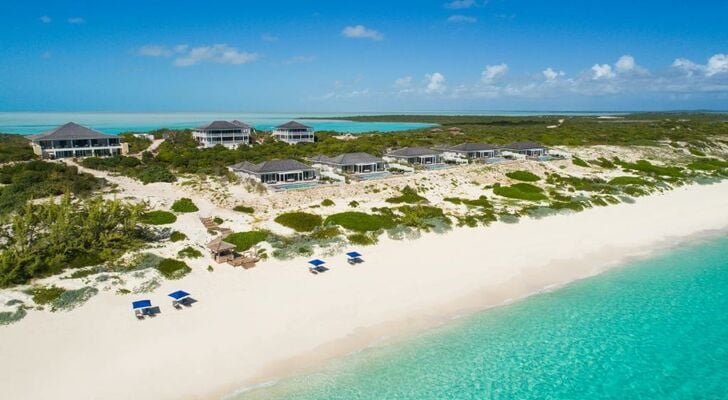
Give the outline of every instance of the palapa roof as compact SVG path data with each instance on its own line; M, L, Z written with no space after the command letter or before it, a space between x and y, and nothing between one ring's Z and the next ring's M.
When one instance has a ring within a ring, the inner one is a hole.
M305 164L295 160L289 159L282 160L271 160L256 164L245 161L230 166L230 168L236 171L248 172L257 174L281 172L305 170L312 170L313 168Z
M383 162L383 159L374 156L364 152L355 152L353 153L345 153L334 157L330 157L322 155L317 156L310 159L313 162L328 164L345 165L368 164Z
M214 252L218 253L224 251L232 250L236 247L235 245L224 241L223 238L216 238L211 241L207 244L207 248Z
M105 134L73 122L69 122L51 130L35 135L29 137L32 141L45 140L68 140L91 139L107 139L114 136Z
M527 142L516 142L512 143L502 146L503 149L521 150L538 149L543 149L546 147L543 145L535 142L531 142L525 141Z
M233 121L233 122L221 120L216 120L196 128L198 130L218 130L235 129L248 128L250 127L244 124L239 121Z
M309 129L313 129L312 127L302 124L296 121L290 121L288 122L278 126L276 126L276 129L287 130L298 130Z
M386 154L390 156L403 157L413 157L428 156L437 155L442 153L442 151L421 147L406 147L399 149L390 152Z
M448 150L456 152L465 152L480 151L495 150L499 148L498 146L490 144L482 143L463 143L448 148Z

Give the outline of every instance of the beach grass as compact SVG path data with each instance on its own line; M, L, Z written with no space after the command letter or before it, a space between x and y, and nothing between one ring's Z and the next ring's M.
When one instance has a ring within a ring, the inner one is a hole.
M156 268L165 278L174 280L179 279L191 272L191 268L184 262L175 259L163 258L156 267Z
M247 206L243 205L238 205L233 208L234 211L250 214L254 213L254 208L252 207Z
M199 209L193 202L190 198L182 198L175 201L171 207L172 211L179 213L187 213L199 211Z
M202 257L202 253L198 250L189 246L188 246L177 252L179 257L184 258L198 258Z
M385 201L389 203L395 203L393 204L402 203L414 204L418 203L427 202L428 200L424 197L419 195L415 189L409 186L405 186L401 191L401 195L388 198Z
M257 244L266 240L269 236L269 232L260 230L255 231L239 232L233 233L225 237L225 241L235 245L237 251L244 251L248 250Z
M506 176L512 179L527 182L535 182L541 180L541 177L528 171L519 170L517 171L513 171L506 173Z
M187 236L183 233L179 231L173 231L170 235L170 241L173 242L177 242L182 241L187 239Z
M173 213L166 211L158 210L157 210L144 213L141 215L140 222L151 225L162 225L171 224L177 221L177 217Z
M494 186L493 190L494 194L504 197L515 199L533 201L538 201L547 200L548 198L544 193L542 188L526 183L518 183L508 186Z
M362 212L348 211L340 213L334 214L327 217L324 222L325 225L337 225L349 230L359 232L377 231L379 230L393 228L396 224L394 220L389 216L374 214L369 214Z
M323 218L319 215L302 212L289 212L277 216L274 221L282 225L292 229L298 232L310 232L323 224Z

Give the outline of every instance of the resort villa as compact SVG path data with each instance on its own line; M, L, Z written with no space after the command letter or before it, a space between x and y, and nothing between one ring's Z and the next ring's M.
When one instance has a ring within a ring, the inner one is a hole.
M443 156L447 161L466 162L480 161L493 158L500 155L500 148L495 145L483 143L463 143L450 147L444 148Z
M35 154L45 159L56 159L70 157L89 157L93 156L100 157L105 156L122 155L128 153L128 144L120 142L119 136L108 135L80 125L73 122L70 122L52 130L39 134L30 136L31 145Z
M363 174L377 172L382 172L386 170L386 164L383 159L363 152L357 152L355 153L347 153L339 155L335 157L319 156L310 159L311 162L332 168L338 172L346 174Z
M196 128L192 132L193 137L203 148L208 148L220 145L230 148L236 148L241 145L246 145L250 144L250 136L252 131L252 127L239 121L222 121L218 120Z
M273 160L267 161L257 164L253 164L246 161L230 166L229 169L242 178L251 178L266 184L289 183L298 182L313 181L317 179L316 170L312 167L295 160L287 159L282 160Z
M288 144L307 143L314 143L314 128L295 121L290 121L278 126L273 129L272 134L273 137Z
M405 162L410 164L421 165L438 164L442 163L442 152L443 151L420 147L408 147L396 150L395 150L385 154L385 160L400 161Z
M531 142L514 142L501 147L501 152L508 152L522 155L528 157L536 158L541 157L547 155L547 148L539 143Z

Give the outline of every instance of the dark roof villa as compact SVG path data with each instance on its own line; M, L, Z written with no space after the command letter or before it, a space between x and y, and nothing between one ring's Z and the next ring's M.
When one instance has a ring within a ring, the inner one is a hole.
M236 120L231 122L221 120L217 120L196 128L192 132L193 138L203 147L208 148L220 145L230 148L235 148L241 145L246 145L250 144L250 135L252 131L252 127L246 124Z
M383 159L363 152L357 152L355 153L346 153L333 157L324 156L322 155L311 158L310 161L316 164L320 164L330 166L344 173L355 173L353 174L379 172L386 170L386 164Z
M273 137L288 144L293 144L305 142L312 143L314 142L314 128L300 123L296 121L291 121L273 128L272 135Z
M72 157L107 156L126 154L128 150L128 144L120 142L119 137L112 135L108 135L72 122L70 122L51 130L37 135L29 136L34 153L44 158L53 159Z
M501 147L501 151L515 153L524 155L528 157L539 157L547 155L547 149L544 145L534 142L515 142L502 146Z
M282 160L272 160L263 162L258 164L254 164L246 161L230 166L230 170L244 177L248 177L253 178L267 184L284 183L307 181L311 181L316 179L316 172L314 168L295 160L287 159Z
M423 165L430 164L438 164L442 162L442 156L441 158L442 151L421 147L407 147L401 149L395 150L385 154L385 158L388 158L413 164L419 164Z

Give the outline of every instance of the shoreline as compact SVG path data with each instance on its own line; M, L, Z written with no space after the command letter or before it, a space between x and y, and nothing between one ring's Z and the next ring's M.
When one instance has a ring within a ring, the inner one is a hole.
M475 312L589 277L622 264L635 257L643 257L711 232L718 234L728 227L728 181L705 186L693 185L637 199L636 203L590 209L580 213L522 220L517 224L495 224L487 228L457 228L444 235L428 234L414 241L382 240L379 245L359 248L367 262L354 268L345 263L343 256L328 257L332 271L313 277L306 271L305 260L271 261L249 271L220 267L212 274L198 268L184 280L166 282L148 297L162 307L162 316L138 323L130 312L129 302L137 298L102 292L77 311L66 313L34 312L18 324L0 328L0 354L7 362L0 366L0 380L10 398L83 397L120 398L220 398L252 385L291 375L375 343L386 343ZM199 303L183 311L172 310L164 294L180 288L190 291ZM31 378L43 375L45 385L34 385Z

